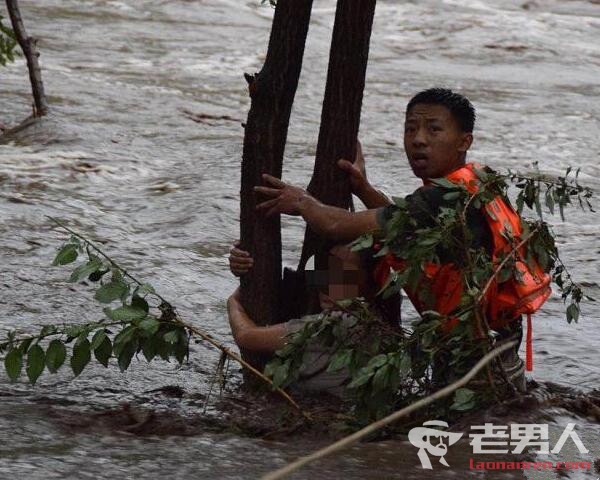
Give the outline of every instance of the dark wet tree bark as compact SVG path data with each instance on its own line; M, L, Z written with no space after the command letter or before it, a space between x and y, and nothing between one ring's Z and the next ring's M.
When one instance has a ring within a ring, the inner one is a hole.
M347 174L337 167L337 160L343 159L354 160L365 81L370 39L375 9L376 0L338 0L331 46L327 80L314 171L307 191L324 203L347 209L351 207L351 189ZM299 269L303 270L306 260L313 254L324 251L327 243L307 227Z
M253 187L262 183L261 174L267 173L280 178L290 115L299 79L313 0L279 0L276 6L266 60L260 72L252 76L246 74L251 100L251 105L245 129L242 165L241 200L241 247L250 252L254 259L253 269L241 279L241 301L249 316L259 325L268 325L282 321L279 312L279 299L281 276L281 237L279 217L267 219L255 211L256 200ZM265 357L249 352L242 352L245 359L260 368L264 365Z
M15 36L25 56L27 63L34 101L34 117L40 117L48 114L48 105L44 90L41 74L41 70L38 61L39 53L36 46L37 40L27 35L20 12L17 0L6 0L6 4Z

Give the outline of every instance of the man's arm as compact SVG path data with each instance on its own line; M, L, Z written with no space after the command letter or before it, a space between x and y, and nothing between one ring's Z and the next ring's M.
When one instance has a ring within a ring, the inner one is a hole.
M342 159L338 161L338 167L349 174L353 193L355 194L368 209L374 209L386 206L391 204L391 200L384 194L380 191L375 189L368 181L364 173L356 163L352 163L346 160Z
M359 212L350 212L344 209L323 204L300 188L289 185L274 177L264 174L263 179L268 186L253 187L255 191L271 198L257 205L257 209L265 211L267 216L278 214L301 215L308 224L317 234L339 242L348 242L363 234L378 230L377 211L373 209Z
M284 347L285 343L286 329L283 323L270 326L262 327L257 326L247 314L239 300L239 289L237 289L229 298L227 304L229 321L233 336L236 343L240 348L256 352L272 353Z
M356 152L354 162L342 159L337 162L339 168L348 173L352 191L368 209L373 209L391 204L390 199L380 191L376 190L369 182L367 178L365 159L363 154L361 142L357 140L356 147Z
M384 193L380 191L375 189L369 182L361 190L357 190L355 193L366 207L369 209L375 209L387 206L392 204L392 202Z

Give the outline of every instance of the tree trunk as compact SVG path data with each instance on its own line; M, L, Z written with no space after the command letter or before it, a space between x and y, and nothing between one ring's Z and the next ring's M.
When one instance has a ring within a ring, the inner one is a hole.
M25 56L27 63L34 101L34 117L40 117L46 115L48 111L48 106L44 90L39 63L38 61L39 53L36 46L37 40L28 36L23 23L17 0L6 0L6 4L16 38Z
M324 203L347 209L352 205L351 190L347 175L337 167L337 160L344 158L353 161L355 153L368 57L370 38L375 10L376 0L338 0L331 46L327 80L314 171L307 191ZM307 258L316 253L324 253L327 244L307 226L299 269L303 271Z
M250 252L254 260L253 269L241 279L241 301L249 316L259 325L268 325L281 321L279 313L279 299L281 276L281 237L279 217L267 219L255 211L256 199L252 187L262 184L261 173L267 173L280 178L290 115L301 70L312 5L312 0L279 0L276 6L266 60L260 72L252 76L246 74L251 100L251 105L245 129L242 166L241 205L241 247ZM242 352L244 358L258 368L262 368L266 357L248 352Z

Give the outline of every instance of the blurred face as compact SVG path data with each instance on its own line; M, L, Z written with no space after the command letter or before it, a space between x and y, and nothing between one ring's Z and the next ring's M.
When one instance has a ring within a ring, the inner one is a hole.
M362 272L360 268L360 261L357 252L352 252L348 249L346 252L336 252L330 253L329 260L328 296L331 300L336 301L360 296L360 287L362 283Z
M340 245L332 248L329 253L327 260L327 270L316 270L312 272L309 278L309 283L321 287L320 298L321 308L329 308L334 306L335 302L364 295L364 287L366 276L361 267L360 257L356 252L352 252L349 247Z
M434 104L415 104L406 115L404 138L404 146L411 168L416 176L422 179L442 177L464 165L466 152L470 148L473 138L471 133L463 132L455 118L445 106Z

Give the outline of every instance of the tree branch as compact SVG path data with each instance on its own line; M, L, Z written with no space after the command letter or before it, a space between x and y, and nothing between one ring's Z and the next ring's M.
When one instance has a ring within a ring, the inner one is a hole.
M40 117L48 114L48 105L44 90L41 74L41 70L38 61L39 53L36 46L37 40L27 34L19 9L18 0L6 0L6 4L16 38L26 58L34 101L34 117Z

